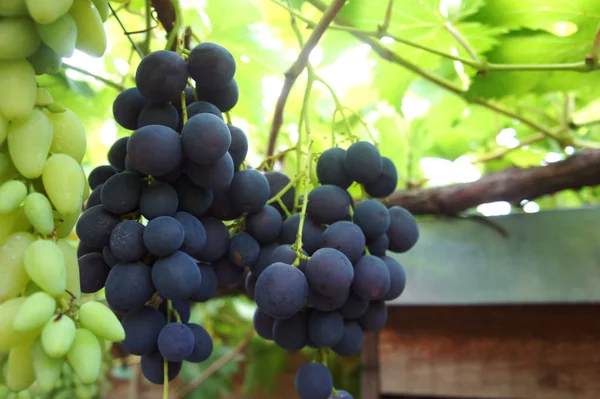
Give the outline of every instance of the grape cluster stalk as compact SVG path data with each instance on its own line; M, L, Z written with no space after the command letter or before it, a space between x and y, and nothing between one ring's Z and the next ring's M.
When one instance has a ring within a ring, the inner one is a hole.
M0 398L59 397L59 391L70 397L85 398L96 392L110 344L125 339L125 332L119 320L107 306L90 298L82 298L78 258L75 247L67 238L72 231L90 191L81 163L86 151L86 135L84 126L76 114L55 102L49 92L38 86L36 76L59 72L63 57L71 57L77 49L97 58L104 53L107 43L102 23L108 18L109 5L105 0L16 0L0 2L0 130L0 297Z

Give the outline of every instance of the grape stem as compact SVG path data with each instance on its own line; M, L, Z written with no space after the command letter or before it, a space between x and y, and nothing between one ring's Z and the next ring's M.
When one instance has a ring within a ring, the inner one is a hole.
M306 169L304 173L304 200L302 204L302 208L300 213L300 217L298 230L297 234L296 241L293 246L296 250L296 258L293 265L297 267L300 265L300 261L303 255L302 252L302 239L304 223L306 216L307 207L308 201L308 195L310 184L310 168L312 164L312 146L313 142L310 140L308 147L308 156L306 165Z
M123 32L127 37L132 46L132 47L137 53L140 57L142 60L145 56L144 53L137 44L131 37L128 31L125 27L123 23L114 9L110 3L108 1L108 5L111 11L111 12L119 24Z
M171 0L175 13L175 19L174 23L173 28L169 34L167 42L164 50L171 50L176 40L178 40L179 32L183 25L183 15L181 7L179 0ZM179 43L177 43L177 48L179 47Z
M184 114L182 116L183 120L183 125L185 125L187 123L188 119L187 107L186 96L186 92L184 91L182 91L181 96L182 113Z

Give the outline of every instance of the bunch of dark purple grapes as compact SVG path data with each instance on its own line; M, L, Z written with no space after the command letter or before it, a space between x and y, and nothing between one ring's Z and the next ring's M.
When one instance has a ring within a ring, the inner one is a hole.
M301 217L301 213L295 213L284 221L275 243L264 240L258 252L258 243L245 246L240 258L247 259L251 271L247 277L246 285L249 295L256 300L258 307L254 319L255 330L264 338L272 340L283 349L296 351L306 347L329 350L341 356L351 356L359 353L362 347L364 332L376 332L383 328L387 320L386 300L394 300L404 291L406 279L405 272L398 260L386 255L388 251L399 253L406 252L417 242L419 233L416 221L408 211L398 205L389 209L376 199L368 199L356 205L347 190L354 182L359 183L370 197L381 198L390 195L397 186L397 171L390 159L381 156L376 147L367 142L356 142L347 149L331 148L322 153L317 163L317 175L321 184L308 194L300 248L296 239ZM296 389L302 399L326 399L333 396L332 376L327 368L319 363L309 363L299 370L296 377ZM279 220L268 221L262 217L261 231L272 231L275 238ZM338 397L350 398L346 392L340 391ZM247 239L251 241L252 229Z

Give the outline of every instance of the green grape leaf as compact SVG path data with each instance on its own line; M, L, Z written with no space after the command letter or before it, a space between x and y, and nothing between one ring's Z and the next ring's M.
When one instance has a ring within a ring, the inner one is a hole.
M299 10L301 9L303 4L304 4L306 0L289 0L289 2L292 8Z

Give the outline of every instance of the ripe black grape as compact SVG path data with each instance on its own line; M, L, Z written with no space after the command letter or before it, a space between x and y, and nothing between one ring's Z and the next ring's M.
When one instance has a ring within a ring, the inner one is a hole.
M160 104L152 103L146 105L141 111L138 118L138 128L151 125L161 125L166 126L174 130L176 130L179 124L180 117L178 111L173 105L165 103Z
M388 317L388 312L387 307L384 301L371 301L366 312L358 319L359 324L364 332L376 332L382 329L385 325L387 321Z
M112 213L120 215L135 211L139 205L139 201L142 190L142 181L139 176L131 172L122 172L111 177L103 184L101 194L101 201L103 207Z
M140 93L149 101L155 103L165 103L178 98L187 85L188 76L187 65L184 59L176 52L164 50L160 50L151 53L143 58L136 71L135 79L136 85Z
M369 300L375 300L382 299L388 291L390 287L390 274L388 269L384 262L378 257L371 255L364 255L355 265L355 277L352 286L352 290L361 298Z
M158 349L163 358L169 361L177 362L182 361L193 353L194 347L194 335L188 326L181 323L168 323L161 331L158 338Z
M101 191L103 184L99 184L96 188L93 189L88 198L86 204L86 208L90 208L97 205L101 205Z
M114 256L110 250L109 246L107 246L103 248L102 253L103 258L107 265L111 268L118 263L119 263L120 260Z
M388 291L383 298L383 300L391 300L395 299L401 295L405 288L406 284L406 274L404 269L400 263L393 258L386 256L382 256L381 258L384 263L387 267L390 274L390 287Z
M180 249L182 251L193 257L204 247L207 238L206 231L202 223L194 216L186 212L180 212L175 213L174 218L182 225L184 232L184 239Z
M264 339L269 340L273 340L273 327L276 319L268 315L257 308L255 311L253 319L253 324L254 328L258 335Z
M152 175L163 175L170 172L181 164L182 160L182 154L181 141L178 133L169 127L158 125L150 125L139 128L131 135L127 145L127 156L133 166L143 174Z
M225 87L212 90L199 88L197 92L199 100L210 102L219 108L223 112L228 112L236 105L239 99L239 88L235 79L232 79Z
M93 252L82 256L78 259L81 290L84 293L94 293L104 288L108 275L111 270L104 260L102 254L97 252Z
M151 268L140 262L134 262L132 263L119 263L111 268L106 281L105 290L106 299L111 308L118 311L124 312L141 309L152 297L155 292L151 276Z
M188 105L187 109L188 119L199 114L206 113L212 114L218 117L222 120L224 119L220 110L214 104L204 101L196 101Z
M323 185L311 190L308 196L307 213L317 224L331 224L343 220L350 220L350 214L351 198L346 190L334 185Z
M293 249L290 244L284 244L276 247L272 253L272 258L271 256L272 263L279 262L290 264L292 264L296 261L297 255L297 251ZM300 259L298 268L304 273L306 268L307 262L305 259ZM308 256L306 251L302 250L301 252L304 256Z
M179 210L186 212L198 218L202 217L206 213L213 203L213 194L211 190L206 188L195 185L188 177L182 176L174 185L178 195L179 203Z
M79 258L87 254L92 253L98 252L101 253L103 248L101 246L100 248L93 246L89 245L82 241L80 241L77 248L77 257Z
M155 181L143 189L139 202L139 208L141 213L147 220L151 220L160 216L173 216L177 211L179 201L176 190L169 184L161 181Z
M183 175L184 171L184 165L183 163L168 173L167 174L152 176L158 181L160 181L168 183L173 184Z
M335 249L329 248L321 248L313 254L307 264L305 272L310 288L319 294L331 297L337 296L342 294L351 286L354 276L354 269L350 260L341 252Z
M346 391L337 389L337 395L335 398L332 393L327 399L354 399L351 394Z
M396 189L398 182L398 175L397 170L391 159L382 156L382 172L378 179L372 183L364 185L365 191L371 196L375 198L383 198L392 194Z
M213 192L213 203L208 213L211 216L223 221L235 220L241 217L243 213L235 211L232 207L229 192L228 190L219 190Z
M295 387L301 399L327 399L333 390L333 379L331 373L327 367L320 363L309 363L300 367L295 376Z
M290 318L282 320L275 320L273 327L273 338L275 343L282 348L288 351L297 351L302 349L306 344L307 339L308 317L306 312L299 312Z
M82 243L95 248L102 248L107 245L108 245L110 236L113 229L120 221L119 217L109 212L101 205L96 205L86 210L81 216L77 222L76 227L76 233Z
M257 259L250 267L251 272L258 278L258 277L267 267L276 262L274 257L274 253L278 245L275 243L273 243L260 248L259 255ZM288 263L287 261L282 263Z
M334 147L326 150L321 154L317 162L316 171L319 182L324 185L335 185L343 189L347 189L353 182L346 172L344 165L346 154L346 150L338 147Z
M182 300L187 299L200 289L201 283L201 276L200 271L193 258L181 251L177 251L172 255L158 259L154 264L152 268L152 281L158 292L165 298L173 300Z
M146 250L143 239L144 230L144 225L134 220L125 220L116 225L111 234L109 245L110 251L114 257L124 262L131 262L139 260L146 254Z
M185 360L193 363L197 363L202 362L208 359L211 355L213 351L213 341L211 337L207 331L203 327L195 323L191 323L187 325L192 332L194 337L194 347L192 353Z
M243 277L244 269L233 263L229 258L225 257L212 264L214 269L217 280L220 285L228 287L237 285Z
M196 163L201 164L208 164L213 163L223 157L228 150L232 141L230 131L227 125L220 119L213 114L205 113L192 116L182 128L181 139L184 152L187 158Z
M125 160L127 148L127 144L129 139L129 135L125 137L122 137L115 141L111 146L107 154L107 158L109 162L109 164L118 170L121 171L125 170Z
M256 284L256 303L261 310L274 318L283 319L291 317L299 311L306 301L308 289L306 278L302 272L293 266L282 263L274 263L265 269L260 275Z
M217 89L224 87L233 79L236 69L236 63L232 54L224 47L212 42L203 42L194 47L191 52L188 59L188 68L190 76L194 79L198 88Z
M309 304L314 308L321 311L329 312L341 309L345 302L351 290L348 288L331 296L327 295L323 295L318 293L312 289L309 289L308 297L307 299Z
M387 207L377 200L366 200L357 205L354 211L354 223L360 227L367 239L373 239L377 238L386 232L390 224L390 215Z
M212 298L216 295L217 285L218 287L218 280L214 268L208 265L200 264L198 266L201 276L201 283L199 289L190 296L190 300L197 302L205 302Z
M143 235L143 241L148 251L157 256L163 257L171 255L179 249L183 243L184 239L184 231L183 227L175 218L167 216L161 216L150 221L145 228Z
M389 246L389 237L385 233L380 236L372 240L367 240L367 247L369 251L372 255L380 256L384 256Z
M344 320L342 315L338 312L324 312L314 309L309 313L308 322L308 334L312 342L319 347L331 347L337 345L342 340L344 328Z
M247 230L260 244L264 245L272 243L279 237L283 224L282 218L279 212L271 205L265 205L258 213L248 216L246 226Z
M217 260L224 256L228 252L230 238L227 226L226 226L219 220L209 217L200 219L206 231L206 243L202 249L196 255L197 259L204 262L212 262Z
M357 321L345 321L343 327L343 336L340 342L332 347L333 351L340 356L352 356L357 354L361 351L363 344L363 332Z
M172 310L176 311L180 318L182 323L187 324L191 316L191 306L189 300L171 300L171 306ZM158 309L164 316L167 321L168 319L168 300L164 299L159 305ZM170 321L174 321L176 317L172 315L170 318Z
M234 166L230 155L226 152L223 157L222 157L215 162L210 164L199 164L187 159L185 162L186 174L193 183L199 186L212 190L227 190L234 176Z
M249 266L257 260L260 250L260 245L251 235L245 232L241 232L232 236L229 245L228 256L230 261L241 268Z
M257 276L251 271L249 271L246 275L244 286L245 291L247 295L250 299L255 299L255 284L256 286Z
M351 289L350 294L343 305L340 309L340 312L345 319L356 319L363 315L366 312L369 305L369 300L364 299L355 294Z
M166 318L161 312L154 308L149 306L145 306L137 311L128 312L122 320L122 324L126 334L125 339L122 343L126 350L133 355L146 355L154 353L158 350L157 341L160 332L166 324Z
M358 226L348 221L340 221L334 223L327 227L323 233L323 247L336 249L345 255L353 263L358 261L361 257L366 244L365 236Z
M93 190L100 185L106 182L109 178L118 173L117 169L110 165L102 165L93 169L90 173L88 177L89 188Z
M268 181L270 189L269 194L269 199L275 197L282 189L288 185L291 181L289 177L283 173L278 171L272 171L264 174ZM294 212L294 207L295 187L292 186L286 193L282 195L281 200L289 212ZM280 213L285 214L277 201L272 204Z
M233 208L240 212L252 214L260 211L265 205L269 197L270 188L268 180L257 170L248 169L237 172L231 181L229 189Z
M376 182L382 172L382 158L377 148L371 143L365 141L361 141L352 144L347 150L344 162L344 167L349 177L361 184L368 184Z
M161 354L158 351L149 355L143 355L141 358L141 370L145 378L149 381L155 384L162 385L164 382L164 360ZM182 367L182 362L168 362L167 370L168 381L170 382L178 376Z
M237 171L246 158L248 151L248 139L246 135L243 130L237 127L232 125L228 125L230 132L231 138L231 142L230 146L228 150L232 158L234 165L234 170Z
M302 232L302 248L310 255L322 246L322 231L320 226L307 217L304 222ZM279 239L282 244L291 244L295 243L297 234L299 229L300 214L296 213L285 220L283 224L281 234Z
M113 103L113 115L116 122L124 128L129 130L133 130L137 129L138 118L141 111L147 104L148 100L142 96L138 89L134 87L125 90L118 94ZM110 160L110 152L109 154L109 162ZM112 161L111 164L115 166Z
M389 209L390 217L390 225L387 232L390 242L389 248L392 252L401 253L405 252L411 249L419 239L419 232L417 223L412 214L407 210L399 206L395 206Z

